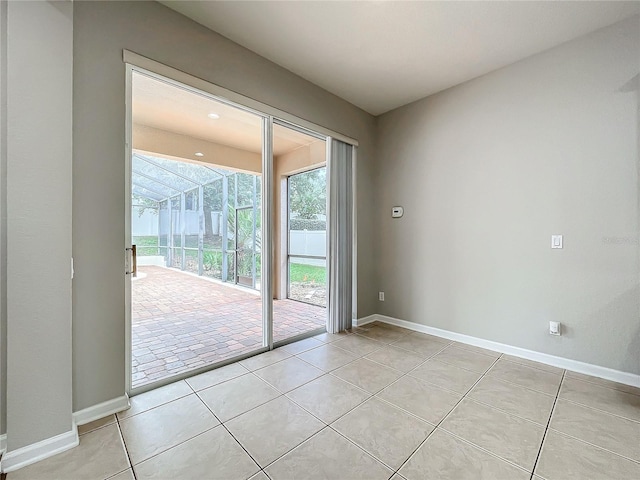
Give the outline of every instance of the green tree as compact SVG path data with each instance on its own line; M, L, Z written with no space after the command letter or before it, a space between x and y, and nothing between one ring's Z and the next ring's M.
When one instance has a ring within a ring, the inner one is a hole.
M290 200L290 212L298 218L315 220L319 214L324 214L326 211L326 166L318 169L313 170L299 174L293 175L289 178Z
M142 217L142 216L147 209L156 215L158 214L159 202L136 194L132 194L132 205L138 208L138 217Z

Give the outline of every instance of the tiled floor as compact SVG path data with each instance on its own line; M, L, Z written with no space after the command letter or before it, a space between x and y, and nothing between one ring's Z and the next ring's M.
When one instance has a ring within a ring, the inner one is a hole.
M340 335L325 334L134 397L130 410L81 428L80 447L8 475L10 479L214 479L411 479L506 479L640 479L640 389L611 382L389 326L373 325Z
M134 387L230 358L242 353L247 353L262 346L262 327L261 300L256 292L224 284L176 270L155 266L142 266L137 269L141 275L132 282L132 379ZM274 341L281 340L324 327L326 322L326 308L291 300L276 300L274 304Z

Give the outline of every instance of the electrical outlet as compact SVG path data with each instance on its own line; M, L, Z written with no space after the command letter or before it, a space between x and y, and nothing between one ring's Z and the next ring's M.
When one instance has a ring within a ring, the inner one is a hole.
M384 292L379 292L379 301L385 301L385 296Z
M561 335L561 323L559 322L550 321L549 324L549 332L551 335L555 335L557 336Z

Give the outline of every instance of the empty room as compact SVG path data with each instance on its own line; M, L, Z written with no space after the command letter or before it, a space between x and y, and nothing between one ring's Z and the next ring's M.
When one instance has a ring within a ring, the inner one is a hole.
M335 479L640 480L640 1L177 1L1 0L0 5L0 476L9 480L239 479L244 480Z

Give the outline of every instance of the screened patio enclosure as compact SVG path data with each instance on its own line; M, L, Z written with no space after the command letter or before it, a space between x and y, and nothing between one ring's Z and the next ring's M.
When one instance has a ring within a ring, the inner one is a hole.
M182 161L177 161L137 152L132 155L132 243L136 245L138 266L153 265L177 268L188 272L259 290L261 266L261 204L261 181L258 175L221 169L216 167Z

